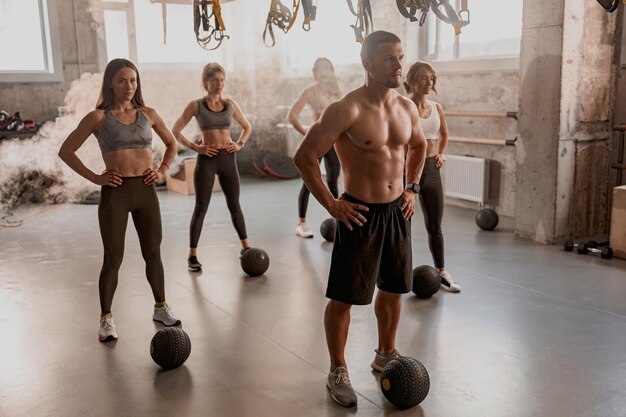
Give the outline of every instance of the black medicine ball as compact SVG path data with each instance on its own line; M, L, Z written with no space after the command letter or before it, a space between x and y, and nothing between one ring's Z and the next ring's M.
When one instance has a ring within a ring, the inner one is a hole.
M191 350L191 342L187 333L182 329L175 327L168 327L158 331L154 336L150 344L150 353L153 360L164 369L171 369L179 367L186 361L190 354Z
M428 265L422 265L413 269L413 291L419 298L424 299L430 298L433 295L439 290L441 283L441 277L436 268Z
M405 409L416 406L424 400L429 392L430 384L429 374L423 364L414 358L406 356L402 356L389 362L385 367L380 378L380 384L383 394L392 404L401 409Z
M259 248L250 248L245 250L240 260L243 271L251 277L255 277L264 274L268 268L270 260L268 254L263 250Z
M478 211L475 218L476 223L478 227L484 230L491 231L495 229L499 222L499 218L497 214L494 210L489 208L485 208Z
M320 228L320 232L323 238L329 242L333 242L335 237L336 227L337 227L335 218L328 218L322 222Z

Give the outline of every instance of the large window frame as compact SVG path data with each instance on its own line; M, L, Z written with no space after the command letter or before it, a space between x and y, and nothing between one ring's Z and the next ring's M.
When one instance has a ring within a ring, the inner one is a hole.
M185 62L140 62L138 58L140 45L138 45L136 30L136 21L135 0L125 0L124 2L112 0L99 0L98 6L104 10L109 10L122 11L126 13L126 27L128 35L128 39L129 59L143 69L176 70L184 70L197 69L201 63L193 61ZM97 45L98 49L99 65L102 72L108 63L106 40L99 38ZM219 48L224 51L222 60L218 60L228 71L232 70L234 58L234 53L230 50L223 50L227 43L233 40L226 40L224 45ZM194 1L188 0L165 0L166 6L170 4L177 5L183 5L192 7ZM164 0L138 0L141 1L148 1L152 4L159 7ZM168 23L168 32L176 27ZM103 29L106 39L106 28L103 21ZM198 49L201 46L196 45Z
M44 60L46 64L46 69L38 71L28 70L10 70L0 71L0 83L50 82L61 82L64 80L63 71L60 31L57 10L57 0L35 0L39 2L40 16L40 22L42 30L44 55Z
M441 34L443 30L453 31L452 26L441 21L430 10L428 18L426 23L420 32L419 43L420 55L423 60L432 62L436 65L438 73L463 73L490 72L494 71L505 72L515 72L519 71L519 54L515 55L492 56L478 57L462 57L460 53L462 35L455 37L452 54L451 58L441 58ZM458 9L461 0L453 0L452 4Z

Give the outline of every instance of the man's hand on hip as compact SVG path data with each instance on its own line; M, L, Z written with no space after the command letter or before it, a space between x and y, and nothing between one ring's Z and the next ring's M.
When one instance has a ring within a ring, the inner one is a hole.
M368 220L360 213L356 210L369 211L369 208L363 205L349 202L345 200L344 196L342 195L332 203L328 210L329 212L334 218L343 222L349 230L353 230L351 222L359 226L362 226Z

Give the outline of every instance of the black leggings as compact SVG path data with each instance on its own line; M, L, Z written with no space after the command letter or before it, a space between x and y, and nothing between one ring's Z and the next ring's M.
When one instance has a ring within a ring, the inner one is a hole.
M164 271L160 255L160 246L162 238L162 226L158 199L154 187L145 185L143 177L124 177L122 185L115 188L104 185L101 189L101 196L98 211L99 224L104 250L104 258L99 280L99 286L101 310L103 314L110 313L114 294L118 283L118 272L122 262L124 253L125 234L128 220L128 213L132 215L133 222L138 234L142 255L146 264L146 275L150 285L156 302L165 302Z
M190 248L197 248L204 220L210 201L216 174L226 199L232 222L238 234L240 241L247 238L245 223L239 202L240 190L240 185L235 153L229 153L224 150L220 150L217 156L211 157L204 155L198 155L194 175L196 202L190 225Z
M430 157L425 159L425 164L422 176L420 182L420 191L419 196L425 224L428 233L430 250L436 268L444 268L444 241L441 226L444 205L442 181L440 174L440 169L435 166L435 157Z
M318 160L320 161L324 159L326 174L327 185L332 195L337 199L339 195L338 190L338 179L340 172L340 165L338 157L334 148L332 148ZM306 217L310 192L304 183L303 184L299 196L298 203L299 217L302 218Z

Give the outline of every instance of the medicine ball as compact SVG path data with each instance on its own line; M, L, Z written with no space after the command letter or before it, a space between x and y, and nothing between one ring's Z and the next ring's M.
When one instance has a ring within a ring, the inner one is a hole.
M187 333L180 328L174 327L168 327L158 331L152 339L150 346L150 353L153 360L164 369L171 369L179 367L186 361L190 354L191 350L191 342Z
M435 268L428 265L422 265L413 269L413 291L419 298L424 299L430 298L433 295L439 290L441 283L441 277L439 271Z
M491 231L495 228L498 224L499 219L497 214L494 210L489 208L485 208L478 211L475 218L476 223L478 227L484 230Z
M424 400L429 392L430 384L429 374L423 364L414 358L406 356L402 356L389 362L385 367L380 378L380 384L383 394L392 404L401 409L405 409L416 406Z
M264 274L268 268L270 260L268 254L263 250L259 248L249 248L243 252L240 260L243 271L251 277L255 277Z
M333 218L328 218L322 222L320 228L320 232L323 238L329 242L333 242L334 240L337 225L336 224L336 220Z

